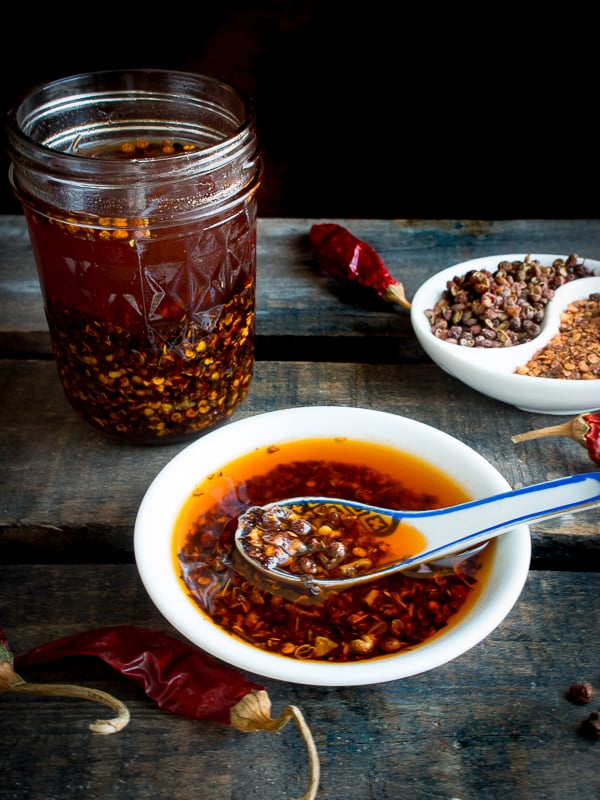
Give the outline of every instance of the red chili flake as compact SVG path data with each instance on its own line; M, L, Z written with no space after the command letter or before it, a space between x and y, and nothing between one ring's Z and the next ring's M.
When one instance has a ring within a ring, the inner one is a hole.
M368 659L414 647L450 623L477 584L477 574L481 565L478 558L469 559L454 572L421 579L400 573L336 593L313 605L303 605L271 594L268 587L259 587L232 566L233 535L239 517L250 505L261 506L282 497L304 496L317 486L322 497L341 497L392 508L417 509L438 507L438 499L426 490L421 492L410 489L399 478L361 464L324 459L292 459L278 464L269 470L236 482L221 500L200 510L178 546L178 558L183 582L198 605L219 627L263 650L291 658L343 663ZM349 545L357 532L349 530Z
M271 701L264 687L249 680L235 670L217 661L199 649L166 634L154 630L126 625L96 629L73 634L41 645L20 656L13 657L0 629L0 691L63 694L59 691L47 691L54 684L28 684L13 671L13 662L19 668L33 666L72 656L95 656L143 688L146 695L165 711L199 720L208 720L231 726L242 732L279 731L293 718L296 723L308 749L310 765L310 787L301 800L314 800L318 786L320 769L318 756L311 733L299 707L288 705L277 719L271 718ZM96 690L74 687L87 693L68 695L100 700ZM125 709L128 722L130 713L119 701L106 695ZM46 691L33 691L31 687L45 687ZM109 733L115 730L99 730L90 726L96 732Z
M572 439L587 449L588 455L593 462L600 465L600 410L589 413L581 414L566 423L534 430L513 436L512 441L516 443L533 439L555 436L564 436Z
M337 224L312 224L309 236L315 256L320 266L333 277L342 282L356 281L361 285L372 289L387 302L395 303L409 310L410 304L406 297L403 285L394 279L375 250L369 245L355 236L347 229Z

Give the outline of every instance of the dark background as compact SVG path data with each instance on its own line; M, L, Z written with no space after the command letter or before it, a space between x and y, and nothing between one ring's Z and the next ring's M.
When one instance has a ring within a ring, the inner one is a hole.
M344 218L598 218L598 45L595 20L574 3L553 13L546 5L533 17L524 4L461 8L423 4L417 7L366 0L357 8L334 2L193 3L152 6L116 4L35 9L14 3L3 11L2 106L7 110L23 91L36 84L80 72L125 67L159 67L201 72L235 83L255 99L265 167L259 215ZM4 176L0 183L0 213L21 213ZM8 161L2 150L1 172L5 177Z

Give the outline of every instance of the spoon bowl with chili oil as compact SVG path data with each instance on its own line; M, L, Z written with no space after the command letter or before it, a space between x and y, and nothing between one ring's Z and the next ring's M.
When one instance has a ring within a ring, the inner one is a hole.
M469 325L462 325L460 301L455 304L447 292L455 294L460 287L458 283L471 273L487 271L496 277L502 265L537 261L545 270L560 262L567 263L568 255L528 254L495 255L469 260L449 267L433 275L420 286L412 299L410 315L414 333L420 345L433 362L450 375L476 391L527 412L563 415L575 415L598 408L600 393L600 377L591 370L598 369L600 350L598 329L600 325L599 303L594 302L595 311L585 324L591 327L589 346L580 339L573 359L564 348L550 354L548 348L554 344L555 351L565 311L574 303L590 302L591 297L600 297L600 261L578 257L577 277L570 279L552 291L552 298L538 312L541 318L526 319L534 313L536 285L535 272L529 287L518 281L519 293L502 306L515 316L511 319L501 307L502 283L494 281L490 292L485 293L470 282L470 301L493 305L498 300L498 307L490 307L480 312L479 319L485 319L483 337L495 336L495 346L482 346L469 332ZM446 339L444 330L434 330L440 323L439 318L432 323L432 314L443 297L448 298L447 325L453 331ZM582 363L581 353L591 357L587 373L566 369L570 362ZM498 346L497 341L512 342L506 329L521 328L519 343ZM541 375L534 375L536 365L529 364L535 358L546 360ZM575 325L579 337L584 329L578 321ZM547 375L551 361L555 364L552 377ZM529 339L523 329L535 334ZM565 377L585 374L589 377ZM518 317L522 308L523 319Z
M280 410L245 418L225 425L184 448L165 465L148 488L138 510L134 535L135 562L146 590L162 615L185 637L220 660L258 675L284 681L319 686L352 686L395 680L430 670L456 658L482 641L504 620L518 600L528 574L531 551L529 526L516 521L514 527L450 570L441 558L407 576L401 572L340 592L310 606L284 599L256 586L236 567L234 535L239 517L252 506L315 493L315 487L328 497L369 498L382 508L409 506L413 511L446 507L509 491L512 487L491 463L457 438L410 418L377 410L335 406L312 406Z
M342 591L444 558L446 562L454 560L452 569L460 570L462 562L473 557L481 545L513 528L518 523L527 523L592 509L600 506L600 471L569 476L471 501L451 507L422 511L398 511L346 500L323 497L289 498L263 506L251 507L239 517L235 537L237 551L252 569L259 571L262 580L256 584L267 588L270 593L292 599L295 589L297 602L320 602L335 591ZM249 570L246 575L251 581L254 576Z

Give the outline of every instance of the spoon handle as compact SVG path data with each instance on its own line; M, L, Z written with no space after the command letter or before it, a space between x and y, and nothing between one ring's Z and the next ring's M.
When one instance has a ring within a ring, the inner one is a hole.
M478 499L453 507L425 512L399 512L393 516L400 522L407 523L422 533L427 540L426 551L406 560L402 566L416 564L462 550L508 530L520 524L547 519L568 512L580 512L600 505L600 472L591 472L565 477L543 483L505 492L488 498Z

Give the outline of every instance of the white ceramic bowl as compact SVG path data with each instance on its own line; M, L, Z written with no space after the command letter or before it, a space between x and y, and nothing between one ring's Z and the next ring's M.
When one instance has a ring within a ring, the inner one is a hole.
M148 489L140 506L135 525L134 544L136 562L143 584L160 612L178 631L203 650L232 665L262 676L306 685L343 686L370 684L398 679L432 669L459 656L480 642L503 621L517 600L527 577L530 560L530 535L528 526L519 525L495 541L489 575L482 583L482 590L473 606L461 619L422 644L396 654L352 663L327 663L288 658L264 651L233 637L215 625L189 599L172 565L172 538L178 513L196 486L207 476L234 459L257 448L314 437L342 437L378 443L414 454L448 474L471 496L478 497L505 491L511 487L498 471L479 454L458 440L432 427L411 419L379 411L346 407L316 406L274 411L230 423L205 435L182 450L158 474Z
M600 292L600 262L586 259L585 264L598 276L573 280L559 288L547 307L541 333L534 339L524 344L509 347L492 349L464 347L448 343L433 334L425 312L434 307L445 289L447 281L472 269L487 269L493 273L501 261L523 260L524 254L490 256L459 263L437 273L422 284L413 297L411 305L411 321L414 332L422 348L437 365L449 374L483 394L526 411L536 413L574 415L600 408L600 380L564 380L515 374L516 367L524 364L558 332L560 314L569 302L589 296L592 292ZM557 258L567 258L563 256L543 254L531 254L532 258L539 260L542 265L549 265Z

